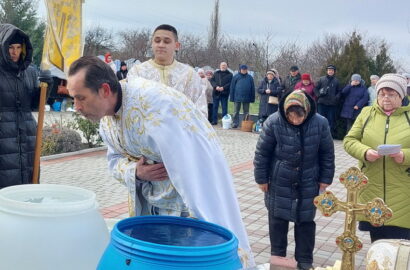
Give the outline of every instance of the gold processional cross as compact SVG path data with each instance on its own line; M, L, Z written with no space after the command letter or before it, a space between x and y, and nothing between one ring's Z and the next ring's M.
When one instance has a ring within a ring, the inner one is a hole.
M337 237L336 243L343 253L341 270L354 270L355 260L354 254L361 249L363 245L356 235L356 218L357 214L363 214L371 224L376 227L382 226L386 220L392 217L392 210L388 208L382 199L376 198L365 204L357 203L357 199L358 191L364 187L368 181L367 177L356 167L352 167L340 175L339 180L347 188L347 201L343 202L338 200L331 191L326 191L320 195L315 197L314 202L315 206L321 211L323 215L327 217L339 211L342 211L346 213L344 230L343 234Z

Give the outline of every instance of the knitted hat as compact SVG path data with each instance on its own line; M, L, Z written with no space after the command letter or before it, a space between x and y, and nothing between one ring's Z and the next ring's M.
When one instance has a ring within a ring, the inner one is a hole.
M127 66L125 62L123 61L121 61L120 66L122 67L123 66Z
M361 76L358 74L353 74L351 77L351 81L357 81L361 82Z
M298 66L295 65L290 67L290 71L294 72L299 70Z
M310 110L310 104L308 99L306 96L305 92L302 90L295 90L289 94L286 98L284 104L284 108L285 112L287 111L289 107L294 106L299 106L305 109L306 113L306 115L309 114Z
M401 99L402 99L406 96L407 84L407 79L403 76L399 74L390 73L382 76L376 84L376 90L377 94L382 88L390 88L394 90L400 95Z
M332 70L336 71L336 67L333 65L331 64L327 66L326 69L334 69Z
M11 39L10 38L9 44L22 44L24 43L24 39L23 36L22 36L17 33L15 34L14 35Z
M197 70L197 73L204 73L205 75L204 69L200 68Z
M370 80L378 80L380 77L377 75L371 75L370 78Z
M272 70L268 70L266 73L266 75L269 74L275 75L275 72Z
M248 68L248 66L244 64L242 64L241 66L240 64L240 69L243 70L247 70Z
M311 79L310 74L306 73L305 73L301 75L301 79L303 80L307 80L311 81Z

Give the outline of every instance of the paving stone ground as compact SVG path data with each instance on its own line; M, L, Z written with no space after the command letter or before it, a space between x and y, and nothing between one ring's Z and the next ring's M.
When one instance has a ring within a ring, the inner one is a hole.
M252 161L256 144L259 134L242 132L238 130L223 130L217 127L217 132L228 163L233 173L235 187L237 192L243 219L256 260L257 264L264 264L270 261L270 249L267 213L263 199L263 195L254 182ZM126 188L111 178L107 170L107 164L104 149L96 152L80 155L69 155L65 157L55 159L43 160L41 164L41 183L49 183L71 185L88 189L96 192L101 212L107 218L127 218L127 193ZM341 259L342 255L335 243L335 238L343 232L344 214L339 213L329 218L324 217L317 211L316 220L317 225L314 255L314 266L334 265L335 260ZM346 191L337 178L341 173L350 167L356 165L356 161L344 152L341 141L334 140L336 155L336 172L334 182L329 189L335 193L339 199L345 199ZM358 231L358 236L363 241L364 247L356 256L356 269L365 269L364 265L365 255L370 243L369 234ZM292 222L289 229L287 256L292 259L294 253L295 243L293 239L293 227Z

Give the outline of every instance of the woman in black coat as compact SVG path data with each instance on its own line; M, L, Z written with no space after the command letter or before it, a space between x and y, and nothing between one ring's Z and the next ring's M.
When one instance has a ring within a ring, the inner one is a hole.
M0 189L8 186L32 183L32 178L36 132L36 122L31 113L32 109L37 106L39 90L26 70L30 64L32 57L32 47L27 35L19 29L12 25L8 24L1 24L0 27Z
M296 90L281 99L279 106L279 111L271 115L266 121L256 147L254 163L255 180L265 194L265 201L269 215L269 227L271 246L271 256L286 257L288 225L290 221L295 223L295 255L299 269L308 269L312 268L316 225L314 221L316 209L313 203L314 197L332 183L335 167L334 147L328 123L325 118L316 113L316 106L312 98L300 90Z
M279 99L279 95L281 91L279 88L280 84L277 78L274 70L268 70L264 79L261 81L257 90L260 96L259 114L259 118L264 122L267 118L270 115L278 110L278 104L269 103L269 97L274 97L274 101Z

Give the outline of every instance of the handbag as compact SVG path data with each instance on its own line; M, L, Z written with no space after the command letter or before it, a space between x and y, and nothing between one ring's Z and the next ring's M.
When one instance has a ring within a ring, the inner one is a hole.
M273 96L269 96L268 103L270 104L277 105L279 102L278 97Z
M239 130L246 132L252 132L254 122L251 120L249 120L249 114L246 114L242 122L241 123L241 129Z
M57 90L57 94L62 95L69 95L69 94L68 90L66 86L66 82L65 80L61 80L60 84L58 86Z

